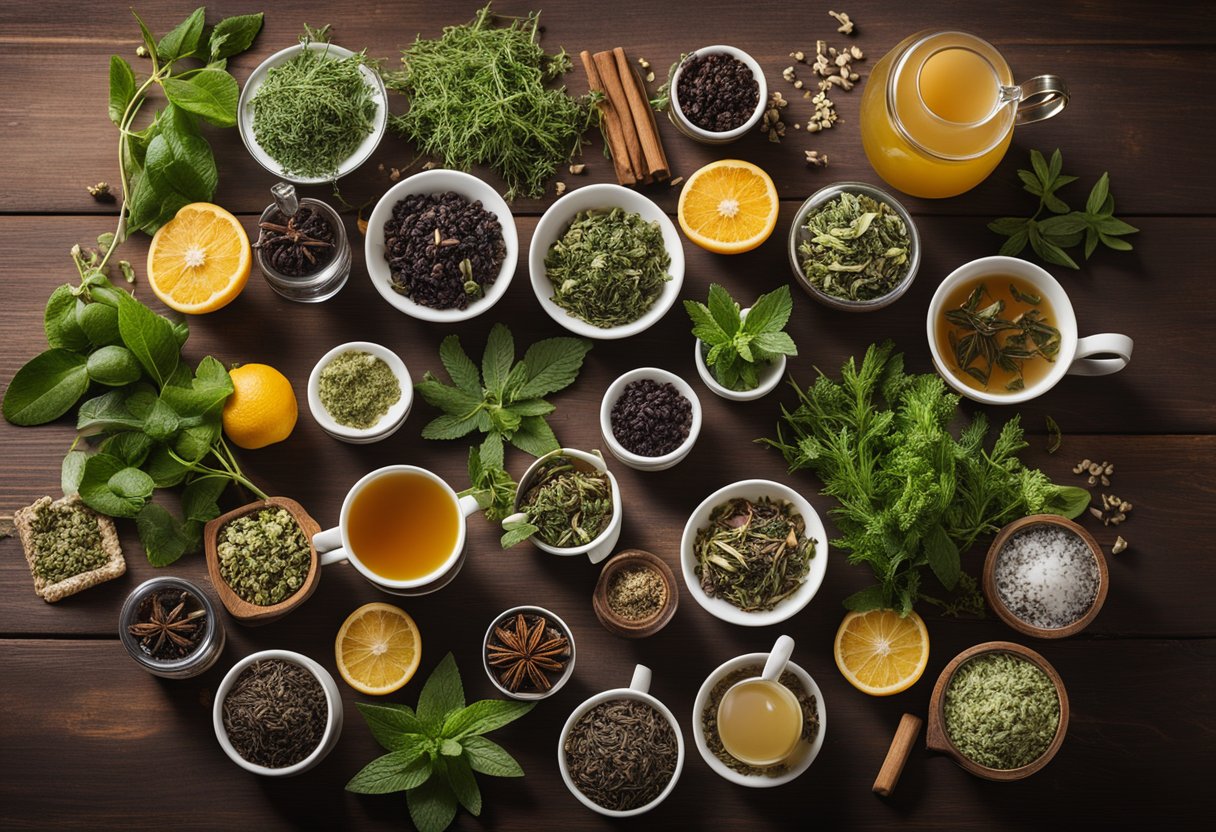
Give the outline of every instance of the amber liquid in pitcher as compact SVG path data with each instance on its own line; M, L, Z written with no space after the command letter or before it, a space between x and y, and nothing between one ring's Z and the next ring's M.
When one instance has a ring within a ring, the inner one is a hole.
M418 580L436 572L451 555L456 545L462 520L454 500L445 488L430 477L413 472L392 472L374 479L358 492L351 505L347 526L351 548L358 559L368 570L385 579L399 581Z
M802 707L792 692L777 682L761 679L754 679L739 683L728 691L719 705L717 725L719 736L726 750L738 760L753 766L768 766L780 763L792 753L802 735Z

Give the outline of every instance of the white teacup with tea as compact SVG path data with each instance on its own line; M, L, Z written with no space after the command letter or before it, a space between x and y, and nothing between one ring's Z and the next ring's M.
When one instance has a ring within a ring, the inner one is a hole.
M1079 338L1074 310L1063 287L1045 269L1015 257L989 256L963 264L942 281L931 300L927 317L927 338L935 367L949 385L966 397L987 404L1014 404L1028 401L1052 389L1066 374L1095 376L1117 373L1130 363L1134 342L1128 336L1109 332Z
M313 541L322 565L348 560L370 583L387 592L402 595L420 595L435 591L453 579L463 562L467 517L479 508L472 496L459 497L444 480L428 470L408 465L391 465L369 472L352 487L343 503L338 526L315 534Z

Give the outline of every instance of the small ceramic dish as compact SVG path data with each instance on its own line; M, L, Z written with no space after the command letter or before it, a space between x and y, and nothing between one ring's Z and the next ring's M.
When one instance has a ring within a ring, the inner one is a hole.
M1057 515L1031 515L1014 521L1002 528L991 545L986 557L983 572L983 591L990 606L1005 623L1020 633L1034 637L1048 639L1064 638L1082 631L1092 622L1102 608L1109 589L1109 573L1105 558L1099 545L1090 533L1078 524ZM1042 628L1026 622L1007 606L996 585L996 570L1001 558L1002 550L1014 535L1029 528L1042 525L1053 525L1065 530L1082 540L1095 560L1098 577L1098 585L1091 605L1081 617L1063 627L1055 628Z
M944 753L952 758L963 769L982 778L995 781L1011 781L1023 779L1035 773L1048 764L1058 751L1066 735L1069 719L1069 702L1062 679L1052 665L1036 651L1015 643L996 641L979 644L961 652L944 668L935 685L930 700L926 733L927 749ZM993 769L975 762L964 756L950 739L946 731L944 714L945 694L954 673L966 662L978 656L995 652L1009 653L1030 661L1039 667L1052 681L1059 699L1060 711L1058 726L1052 741L1040 757L1027 765L1014 769Z
M708 496L692 513L684 528L680 546L681 569L688 592L697 603L712 615L726 622L746 626L766 626L784 621L801 611L815 595L825 576L829 551L828 537L820 516L805 498L788 486L770 480L750 479L736 482L719 489ZM743 498L754 501L764 497L790 502L805 521L805 534L816 541L815 553L809 564L808 572L797 590L770 610L746 612L724 599L710 597L701 586L700 579L696 572L697 561L695 543L698 531L708 526L711 512L719 505L735 498Z
M330 59L338 60L355 55L352 51L330 43L311 42L291 46L273 54L255 68L245 83L239 99L237 113L239 133L248 151L263 168L282 179L298 184L321 184L344 177L360 167L374 152L386 132L388 119L387 94L383 81L375 70L365 64L360 66L360 72L371 91L376 110L373 120L373 128L353 154L340 164L334 177L306 177L290 174L258 144L253 128L254 114L253 100L266 78L269 71L285 63L306 49L327 55Z
M622 550L605 564L597 581L592 599L594 612L602 625L611 633L626 638L645 638L655 634L665 627L675 615L679 600L679 590L674 574L665 561L650 552L636 549ZM663 582L666 594L665 603L650 616L635 620L625 618L616 613L608 603L608 590L615 576L623 570L632 568L645 568L658 575Z
M768 788L782 785L796 779L808 770L822 748L826 731L826 711L822 693L812 677L800 666L790 660L784 669L794 674L801 683L804 690L815 697L818 722L818 729L811 742L801 741L790 756L782 765L784 770L777 774L744 774L729 768L709 748L703 724L702 716L713 688L728 674L741 668L755 666L758 676L770 654L759 652L739 656L721 664L705 680L698 691L694 704L691 723L694 742L702 757L714 773L735 784L752 788Z
M489 310L504 296L515 273L519 251L518 237L513 216L506 202L491 186L473 175L454 170L434 169L413 174L392 187L380 198L369 217L365 239L365 264L372 283L381 296L397 310L418 319L438 323L455 323L473 318ZM485 210L495 215L502 232L505 254L497 277L480 298L470 301L465 309L435 309L418 303L394 290L392 273L385 255L386 249L384 229L399 201L412 194L436 194L453 192L471 202L480 201Z
M238 622L251 626L260 626L280 619L308 599L316 589L320 575L318 555L311 538L321 530L319 525L297 501L283 497L273 497L242 506L208 522L204 528L204 544L207 569L210 580L222 604ZM288 511L296 521L309 544L311 561L305 582L293 595L274 605L262 606L251 603L240 597L222 577L217 546L219 532L225 524L241 516L268 508L282 508Z
M808 198L799 208L791 225L788 240L788 253L790 265L797 282L812 298L829 307L847 312L867 312L881 309L895 302L911 287L919 267L921 256L921 245L916 225L911 215L901 203L888 193L870 184L859 182L839 182L821 189ZM849 300L825 293L806 278L798 248L801 243L809 239L809 233L804 228L808 215L824 203L836 198L844 192L868 196L878 202L888 204L906 225L910 241L910 250L906 273L898 285L885 295L869 300Z
M605 816L622 818L640 815L653 809L665 800L674 789L681 775L685 759L685 742L677 720L669 708L648 692L653 677L649 668L639 664L635 668L629 687L607 690L588 698L572 712L560 732L557 750L559 768L563 781L572 794L586 807ZM583 715L596 706L604 702L619 699L635 699L651 706L669 721L677 741L677 759L671 779L661 793L652 801L642 806L627 810L612 810L599 805L582 793L572 779L566 758L565 744L572 728Z
M606 475L610 483L613 506L613 513L608 525L597 537L588 543L577 547L561 548L551 546L533 537L528 541L545 553L563 556L586 555L592 563L598 563L610 555L620 537L623 521L623 506L618 482L607 466L601 454L597 451L589 453L571 448L561 448L536 459L519 479L514 505L515 513L503 520L504 527L526 519L526 515L519 512L521 501L531 486L532 480L542 465L557 456L569 457L574 464L587 470L598 470Z
M610 453L617 459L629 467L643 471L659 471L673 467L685 458L691 451L699 435L702 423L702 409L698 398L690 385L676 374L658 368L644 367L627 372L612 382L607 389L601 403L599 419L602 435ZM629 451L616 439L611 422L611 411L627 385L641 379L650 379L660 384L670 383L688 400L691 410L691 422L687 436L680 446L668 453L658 456L645 456Z
M217 740L227 756L240 767L252 773L269 777L290 777L304 772L316 766L330 753L337 744L342 731L344 711L340 692L333 677L323 666L306 656L292 651L271 649L254 653L239 661L227 672L216 691L213 706L213 726ZM241 674L248 667L259 660L278 660L292 662L305 668L316 678L324 690L327 706L327 723L321 739L316 748L305 758L296 764L281 768L272 768L249 762L239 754L229 741L223 718L223 707L226 697Z
M482 649L483 667L489 680L501 693L510 698L523 701L536 701L545 699L557 693L569 681L575 667L576 653L575 640L571 629L561 618L546 608L530 605L523 605L508 609L496 616L487 629L483 641ZM540 616L552 622L560 633L566 637L569 645L569 657L563 672L547 691L511 691L502 684L489 663L488 654L490 642L496 627L508 627L518 614L529 616Z
M413 395L413 383L407 367L395 352L373 342L356 341L343 344L331 349L316 363L309 376L307 388L307 397L309 409L313 417L326 433L341 441L353 444L371 444L382 440L394 434L404 423L412 407ZM372 427L364 429L344 426L335 421L326 410L320 399L320 376L325 367L342 353L360 350L384 361L392 370L401 388L401 397Z
M701 379L710 390L721 398L733 401L753 401L762 398L778 387L787 366L787 356L778 355L759 371L759 382L756 388L741 391L730 389L719 382L705 360L707 349L701 339L694 339L694 356L696 368ZM741 310L741 318L745 318L751 307Z
M593 339L608 340L627 338L641 333L659 321L668 311L678 298L684 278L685 262L680 236L668 215L654 202L636 191L615 184L592 184L571 191L554 202L542 216L533 234L529 250L528 261L532 288L542 308L556 322L574 334ZM669 274L671 279L665 283L660 295L643 315L631 323L609 328L600 328L571 315L552 301L553 288L548 278L544 262L552 246L568 229L576 214L582 211L617 208L640 215L647 222L657 221L662 231L664 246L670 258Z
M683 60L672 75L670 85L670 119L677 128L687 136L701 143L715 145L730 143L747 134L759 123L768 101L768 92L765 76L758 62L747 52L728 45L712 45L694 51ZM696 55L724 54L739 60L749 68L758 85L758 101L755 109L746 122L730 131L710 131L693 124L684 113L678 95L678 84L687 61Z

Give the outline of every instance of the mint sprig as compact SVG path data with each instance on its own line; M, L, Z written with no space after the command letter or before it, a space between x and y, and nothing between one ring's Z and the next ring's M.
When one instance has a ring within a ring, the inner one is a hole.
M1002 217L988 224L989 229L1008 238L998 251L1001 255L1018 256L1028 244L1043 261L1075 269L1080 267L1067 250L1079 246L1084 239L1084 257L1088 259L1100 243L1112 249L1124 251L1131 250L1133 245L1121 238L1140 230L1114 216L1114 199L1109 190L1109 174L1104 172L1092 188L1083 211L1074 211L1056 194L1060 189L1078 179L1074 176L1062 174L1062 154L1057 148L1049 161L1037 150L1030 150L1032 170L1019 169L1018 175L1026 191L1039 197L1039 206L1030 218ZM1055 215L1039 220L1045 210Z
M721 285L710 284L708 305L689 300L684 301L685 308L693 324L692 332L706 347L705 362L721 385L733 390L749 390L759 386L759 368L780 355L797 355L797 349L791 337L783 330L792 312L792 301L788 285L784 285L773 291L760 296L744 319L739 306Z

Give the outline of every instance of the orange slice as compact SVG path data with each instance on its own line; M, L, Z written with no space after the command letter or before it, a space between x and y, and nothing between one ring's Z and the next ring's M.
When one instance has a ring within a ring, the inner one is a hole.
M717 253L734 254L752 250L765 241L774 230L778 215L778 195L773 181L762 169L751 163L739 160L719 160L699 169L685 183L678 204L678 221L686 236L698 246Z
M251 247L247 234L235 216L216 205L201 202L186 205L154 235L148 255L147 276L153 293L170 308L187 314L200 314L216 311L229 303L244 289L251 271Z
M354 611L345 621L339 631L335 643L335 654L338 670L345 681L361 693L372 695L383 695L398 690L410 680L418 668L421 656L421 642L419 630L411 617L398 607L385 603L368 603Z
M927 664L929 652L929 636L923 620L913 611L903 618L891 610L872 610L865 612L851 612L846 615L836 634L834 650L836 663L841 672L854 687L872 696L887 696L906 690L920 678Z

